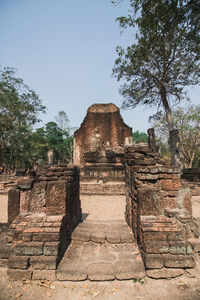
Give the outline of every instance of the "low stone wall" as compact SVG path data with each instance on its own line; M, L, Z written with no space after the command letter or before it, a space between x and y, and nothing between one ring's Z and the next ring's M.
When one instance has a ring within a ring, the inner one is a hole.
M181 178L186 180L189 181L196 182L200 182L200 168L196 169L198 168L194 169L196 168L186 168L188 169L184 169L182 170L182 174Z
M181 181L182 187L190 188L192 197L193 196L200 196L200 169L184 169L182 170Z
M166 165L159 158L157 154L151 152L146 144L137 144L126 148L126 195L127 199L126 210L126 222L132 227L134 234L138 241L142 253L143 259L147 269L155 269L158 271L150 272L151 276L154 272L157 277L159 272L162 277L163 268L191 268L195 266L192 247L187 240L193 236L192 231L197 224L192 219L191 201L190 190L186 188L181 188L180 175L180 170L176 168L172 168ZM184 215L184 222L183 223L178 219L180 215ZM169 271L169 275L173 273L173 271Z
M79 168L62 164L58 166L50 167L43 176L37 176L20 179L17 183L15 188L8 191L8 208L9 226L6 239L2 244L3 249L0 249L0 260L5 264L7 259L8 271L9 276L12 280L19 279L43 279L44 275L52 279L56 269L64 253L70 242L71 234L73 230L81 220L81 210L79 194ZM4 254L8 250L10 255Z

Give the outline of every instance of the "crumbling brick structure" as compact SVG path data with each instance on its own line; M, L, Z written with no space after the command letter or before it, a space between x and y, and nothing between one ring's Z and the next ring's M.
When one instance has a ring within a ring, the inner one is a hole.
M199 221L192 217L191 202L189 190L181 185L180 176L180 170L166 165L155 152L156 148L153 129L149 130L149 144L132 144L132 133L131 128L124 124L117 107L113 104L95 104L90 107L80 129L75 132L74 151L74 162L80 166L80 183L79 179L79 167L69 166L63 164L49 168L45 174L38 176L31 176L18 181L15 187L9 190L8 197L8 217L9 227L5 242L0 244L0 265L8 264L8 275L13 279L42 279L47 277L53 280L57 266L70 242L71 232L81 219L81 210L79 192L83 195L101 195L114 195L118 197L126 194L126 202L125 217L126 221L131 228L139 245L148 276L155 278L175 277L183 274L184 270L195 266L195 258L200 251L199 228Z
M85 159L84 155L89 158L86 153L89 152L93 152L95 155L95 162L98 162L98 160L104 161L112 156L112 153L120 153L124 151L124 146L132 143L132 129L125 124L124 123L119 111L118 107L111 103L109 104L95 104L89 107L85 118L81 126L74 134L74 164L78 165L82 165L85 163Z
M8 264L8 274L11 279L43 279L44 275L53 280L55 275L55 270L65 251L70 242L71 234L75 226L80 222L81 216L81 211L79 193L79 168L62 164L58 166L50 167L43 176L37 176L21 179L17 182L16 187L9 190L8 199L9 223L10 225L8 230L6 239L2 244L0 248L0 264Z
M125 148L126 158L126 182L127 194L126 217L127 223L131 226L140 246L145 265L149 276L154 278L165 277L175 277L182 274L185 268L193 268L195 264L193 246L190 242L190 238L199 237L198 225L192 217L190 195L187 189L181 189L180 178L180 170L166 166L162 160L160 160L157 154L151 152L146 144L138 144Z

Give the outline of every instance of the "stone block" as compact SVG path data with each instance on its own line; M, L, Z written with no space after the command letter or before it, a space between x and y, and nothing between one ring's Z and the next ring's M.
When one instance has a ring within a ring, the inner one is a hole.
M142 215L158 215L159 213L159 197L155 189L153 188L146 187L142 187L137 190L137 199L139 206L141 216Z
M120 234L119 234L116 232L107 232L106 235L107 242L111 244L119 244L121 242L120 238Z
M155 241L167 241L167 232L143 232L142 237L143 242L146 243L148 241L152 241L152 243Z
M160 269L156 270L157 269L152 270L148 270L146 271L146 275L151 278L158 279L163 279L174 278L182 276L184 274L184 270L182 269L171 269L164 268Z
M194 247L194 251L197 253L199 253L200 251L200 241L196 242L198 243L195 243Z
M81 229L77 228L72 234L72 240L78 241L82 241L86 242L90 241L91 233L89 231L85 231Z
M20 191L14 188L13 188L8 191L8 224L11 224L14 219L16 218L20 211Z
M59 233L47 233L43 232L41 233L34 233L32 239L33 241L42 242L54 242L59 241Z
M180 255L164 254L163 256L164 262L164 266L168 268L194 268L195 266L195 264L194 257L189 255Z
M161 241L155 241L157 240L153 241L153 240L151 241L147 241L147 242L143 244L143 249L144 249L146 253L152 254L167 253L169 252L169 246L168 242L163 240Z
M104 243L105 241L105 233L103 232L95 232L97 233L92 233L91 236L91 238L90 238L92 242L99 243Z
M46 221L49 222L61 222L63 220L63 216L65 215L62 214L60 215L49 215L46 217Z
M20 256L12 255L8 260L8 268L13 269L27 269L28 267L29 261L29 257L27 256Z
M20 213L24 213L28 212L29 208L30 198L31 191L30 190L26 191L28 190L22 190L20 194Z
M14 247L14 254L17 255L21 256L26 255L31 256L42 255L43 253L43 247L44 243L36 242L24 242L26 243L18 244L18 245Z
M18 281L27 280L31 280L32 276L32 270L25 270L13 269L9 269L8 267L7 272L7 276L8 276L10 281Z
M1 259L0 257L0 267L6 268L7 266L8 259Z
M41 181L43 182L36 182L33 187L31 191L30 198L29 210L32 212L43 213L47 212L46 211L46 185L47 185L45 181Z
M1 241L0 244L0 259L8 259L12 253L12 250L10 246L5 243Z
M176 255L182 254L183 254L183 255L187 253L187 246L186 248L187 244L183 241L171 241L173 242L169 242L169 253L174 254L178 254Z
M33 280L42 280L55 281L56 279L56 277L55 270L33 270L32 279Z
M87 269L88 277L91 281L95 281L114 280L115 278L113 265L110 263L106 263L100 262L102 263L93 263L89 265Z
M132 243L134 241L134 237L132 233L126 232L122 232L124 233L120 234L120 242L123 243Z
M149 269L159 269L163 267L163 259L162 255L158 254L146 254L145 256L144 254L144 259L146 268Z
M17 181L17 187L22 190L30 190L32 188L34 181L34 179L26 178L22 179L21 179Z
M56 182L58 181L53 181L55 182L49 182L47 186L46 199L46 211L47 215L65 215L65 214L67 210L67 193L69 193L68 188L66 182L62 181Z
M180 183L180 181L178 180L161 180L161 188L166 191L177 191L181 188Z
M114 264L114 272L116 279L120 280L139 279L145 277L145 271L142 259L140 260L135 259L134 261L119 261Z
M30 258L30 266L32 269L49 270L55 270L56 268L56 256L45 256L41 255L43 256L38 256L34 257L34 256Z
M172 232L168 233L168 234L167 236L169 241L181 241L185 239L185 237L183 231L179 231L181 232Z
M88 276L87 275L87 271L84 265L80 264L80 262L73 261L69 261L69 262L61 266L63 267L60 267L59 265L57 272L56 270L56 274L57 280L78 281L86 280Z
M57 256L58 254L59 242L47 242L46 244L45 242L44 249L44 255L51 256Z

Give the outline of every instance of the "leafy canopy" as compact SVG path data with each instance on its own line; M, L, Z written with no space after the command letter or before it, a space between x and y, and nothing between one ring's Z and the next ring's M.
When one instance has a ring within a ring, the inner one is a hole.
M175 1L150 0L146 1L130 1L132 12L129 16L118 18L121 27L125 28L128 26L136 26L137 30L135 42L125 50L121 47L117 47L118 58L115 62L113 73L118 79L124 81L120 91L125 99L122 105L126 108L129 107L133 108L139 104L156 106L161 109L166 106L165 99L170 108L170 103L178 103L183 100L186 96L184 88L187 86L199 84L200 80L200 64L199 43L199 35L198 26L199 16L196 14L195 22L192 22L195 9L200 13L200 1L195 1L194 5L186 10L186 5L188 1ZM163 98L163 90L165 91L166 99Z

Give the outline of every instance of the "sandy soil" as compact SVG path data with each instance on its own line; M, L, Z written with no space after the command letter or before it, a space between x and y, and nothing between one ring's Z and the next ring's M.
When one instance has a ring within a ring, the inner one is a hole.
M94 195L91 196L87 195L81 195L81 201L82 213L87 216L87 219L92 220L113 220L124 219L125 206L126 202L126 197L122 195L122 196L118 195L116 196Z
M193 217L198 218L200 217L200 196L193 196L191 197L192 205L192 213Z
M153 280L145 277L143 285L139 282L133 282L133 280L125 281L89 282L91 281L74 282L62 281L46 282L36 281L31 283L27 282L9 282L7 277L5 268L0 268L0 300L16 299L27 300L34 300L36 299L45 300L49 299L54 300L88 300L92 299L101 300L177 300L200 300L200 281L196 278L181 277L176 279L166 280Z
M7 213L8 207L8 194L6 193L1 193L0 191L0 223L7 223L8 219L8 211Z

